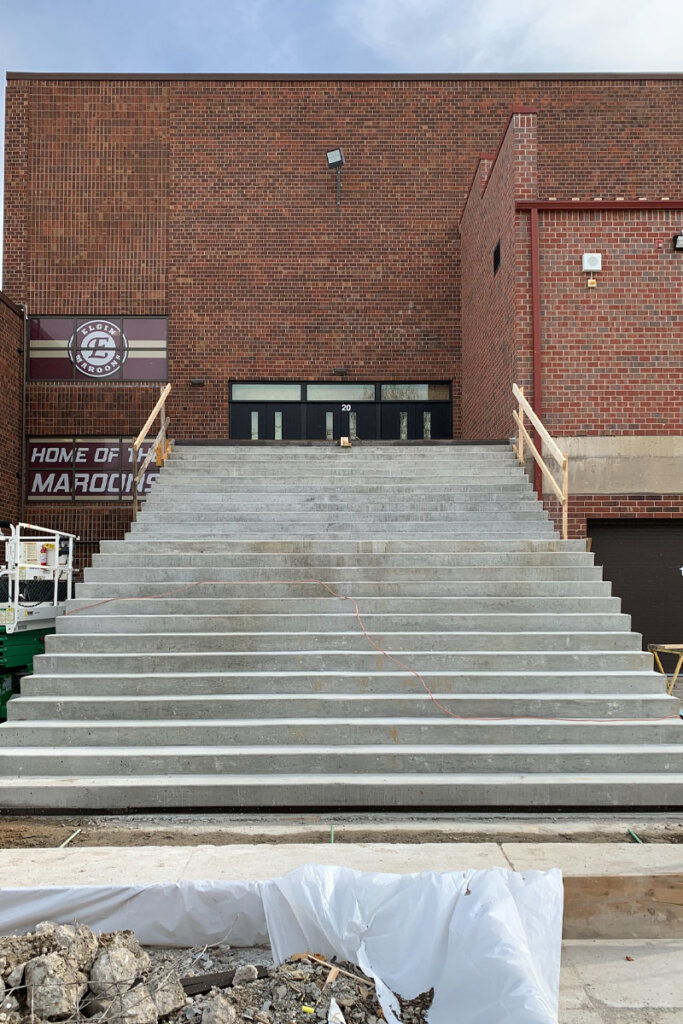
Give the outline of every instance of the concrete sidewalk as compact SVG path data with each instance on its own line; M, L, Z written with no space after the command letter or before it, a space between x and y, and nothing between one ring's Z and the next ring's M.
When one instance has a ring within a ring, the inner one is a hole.
M681 969L683 941L669 940L628 941L614 940L565 940L563 944L559 1024L672 1024L680 1024L683 1019L683 973Z
M443 871L498 867L521 871L559 867L567 877L615 877L653 875L683 875L683 844L587 843L346 843L297 843L127 847L113 846L49 848L0 849L0 886L17 885L17 863L21 863L21 884L125 884L192 879L256 879L277 876L305 863L335 864L365 871L408 873L426 870Z

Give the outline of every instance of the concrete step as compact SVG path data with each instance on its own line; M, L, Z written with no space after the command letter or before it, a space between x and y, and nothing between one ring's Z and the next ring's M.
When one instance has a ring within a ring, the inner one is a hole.
M465 476L453 481L444 477L401 478L400 483L372 477L359 481L357 477L351 481L343 476L335 480L324 481L318 476L300 479L294 471L290 479L270 483L268 474L253 476L245 475L215 479L219 482L212 484L210 477L203 478L202 501L206 494L215 502L241 494L251 501L272 499L274 495L308 495L323 498L327 497L354 496L371 499L395 500L399 497L420 499L425 496L446 496L452 499L473 497L495 499L508 496L534 497L533 489L527 480L514 475L498 477L490 476L480 479ZM154 488L144 499L144 505L166 500L172 493L189 500L198 493L195 479L189 474L175 474L172 479L161 475Z
M631 652L638 665L652 669L652 655L642 652L640 635L630 632L513 632L420 632L387 632L373 635L373 640L385 650L418 653L427 651L448 657L457 652L479 653L547 651L557 653L593 651L601 658L613 658L615 652ZM259 652L295 652L303 657L326 651L370 653L374 658L374 648L356 629L344 632L306 633L273 632L261 633L146 633L144 647L147 652L172 652L213 651L238 653ZM58 633L46 637L47 652L123 653L127 650L140 650L140 634L74 634Z
M440 568L429 566L390 567L383 571L376 566L324 566L312 561L309 565L264 564L227 566L208 560L194 567L190 564L162 566L141 564L138 568L147 583L171 582L178 583L199 581L209 579L215 582L245 581L270 583L306 581L312 578L330 583L342 585L356 593L354 584L361 588L372 587L380 588L398 584L406 584L421 587L425 585L467 585L472 584L508 586L517 582L522 586L547 583L561 585L574 583L603 584L601 569L592 566L576 569L566 567L538 566L523 568L500 566L444 566ZM135 572L131 572L131 566L104 566L100 563L85 571L85 584L117 583L129 584Z
M531 535L539 539L554 537L553 525L537 519L534 524L504 524L496 523L468 525L450 522L436 523L420 523L398 522L386 525L366 523L328 524L324 531L325 536L331 540L360 535L369 540L389 537L397 540L411 533L430 539L476 539L485 537L487 531L494 530L519 538ZM255 540L264 541L295 538L306 540L321 532L319 527L314 528L301 522L286 524L280 523L275 527L258 523L244 524L225 522L193 524L189 523L167 524L163 530L151 522L137 522L131 526L131 537L153 543L166 543L170 541L192 539L208 534L216 541L224 541L247 536Z
M184 522L197 524L201 526L212 523L229 524L233 523L242 527L251 524L261 525L267 523L279 528L300 523L308 527L318 524L325 531L334 524L355 526L359 523L391 524L404 523L411 517L408 510L390 511L368 508L356 512L345 509L335 511L323 509L291 508L283 502L275 517L271 510L235 512L223 509L204 512L197 511L192 505L177 506L168 511L151 510L140 514L136 526L151 525L163 533L166 526ZM416 512L420 523L431 524L451 523L455 524L506 523L547 521L547 515L541 507L527 502L528 507L519 509L491 506L487 510L483 504L479 511L460 510L456 507L447 507L439 511L434 511L423 509Z
M229 525L234 522L244 529L252 521L260 530L265 522L276 535L282 529L296 526L319 527L324 534L335 524L335 529L346 525L355 528L364 524L385 524L393 530L397 524L405 524L410 517L404 512L382 512L370 510L356 513L352 511L335 512L288 509L283 503L275 516L270 511L240 515L224 512L219 509L205 512L192 511L191 506L173 512L148 515L143 511L133 527L154 526L162 533L166 527L182 523L200 524L202 528L211 524ZM453 508L438 512L424 512L414 517L415 525L428 524L477 527L487 523L503 523L514 522L520 527L547 521L547 514L538 506L529 504L529 510L507 512L499 507L477 512L460 512Z
M121 775L203 775L207 774L266 775L325 772L350 774L427 772L431 774L541 772L668 772L680 769L680 744L644 745L640 744L618 745L535 744L523 746L428 744L417 745L375 744L344 746L324 744L322 736L319 744L283 746L257 744L245 747L196 745L165 746L73 747L57 749L30 747L0 747L0 776L55 774L74 776Z
M3 742L10 747L27 746L52 747L144 746L157 743L162 746L205 745L212 746L302 744L324 742L329 746L363 743L418 744L422 743L513 746L518 744L529 746L540 740L544 744L633 745L633 723L524 719L502 722L459 721L442 715L437 717L311 718L206 719L200 720L171 718L154 720L98 721L66 720L35 722L9 721L2 728ZM641 745L678 744L681 722L673 719L639 724L638 740Z
M18 696L8 702L8 717L13 721L73 719L87 720L164 719L173 711L176 717L186 719L285 717L412 717L432 714L441 718L445 713L436 706L426 692L383 694L301 694L293 691L287 694L208 694L194 695L169 689L162 695L49 696ZM454 694L435 692L434 696L447 713L463 718L490 719L550 718L576 720L585 719L601 721L607 719L629 722L637 729L641 720L673 719L678 713L678 703L664 692L657 694L620 694L618 698L601 694L473 693ZM0 728L0 745L4 733Z
M593 554L574 552L503 552L433 552L425 551L382 554L362 551L358 552L238 552L227 550L223 552L177 551L172 553L147 547L146 552L130 549L141 546L130 543L119 551L106 551L93 555L94 569L125 567L127 574L119 578L130 579L130 567L159 568L170 568L207 565L224 567L233 566L253 566L258 568L301 566L306 567L364 569L371 567L382 569L377 578L393 578L393 568L437 571L444 568L473 569L477 572L493 569L510 570L510 578L519 578L519 574L539 569L555 571L563 568L569 573L589 571L602 574L601 567L595 566ZM567 579L590 578L567 575Z
M309 461L313 459L352 459L359 460L368 458L411 461L415 460L475 458L480 461L505 460L518 462L509 442L473 444L460 441L427 445L413 446L409 445L356 442L350 448L340 449L339 442L313 441L306 444L288 446L260 444L175 444L170 456L171 461L190 461L208 456L217 459L250 461L255 460L278 460L285 456L288 461Z
M341 495L338 499L324 501L304 500L286 495L278 495L280 501L269 504L256 499L249 501L232 499L221 501L202 502L202 511L198 512L196 500L191 496L186 499L170 492L165 499L144 504L140 515L148 518L153 515L163 522L173 515L199 515L205 518L230 517L240 521L251 515L271 516L285 514L307 519L318 516L336 517L340 515L423 517L429 515L449 513L455 516L472 515L480 516L490 513L527 516L545 514L541 505L535 500L505 496L492 499L481 498L440 500L425 496L415 501L378 499L374 500L345 500Z
M193 618L244 615L272 615L313 616L319 614L342 614L355 609L348 598L334 596L322 586L312 587L309 595L300 597L254 596L245 588L232 589L232 596L200 597L193 591L179 591L177 596L142 597L138 599L113 598L105 593L107 586L102 584L100 597L110 602L103 605L88 596L66 601L66 616L103 616L109 613L119 616L141 614L145 616L183 616L190 613ZM619 614L621 600L608 596L450 596L438 594L427 596L363 596L359 609L362 616L414 614L418 615L497 614Z
M293 479L330 486L341 485L345 480L351 484L360 471L364 472L367 484L400 490L405 485L414 489L416 481L425 481L433 485L458 487L459 482L476 482L481 486L495 487L499 481L520 480L520 471L514 464L491 467L482 467L462 465L445 466L441 465L412 467L398 466L366 467L361 470L356 466L323 469L309 466L286 467L280 462L264 469L260 475L270 478L275 489L291 486ZM225 490L236 480L243 480L254 473L248 468L233 464L215 465L211 460L204 463L194 463L190 469L183 465L168 463L159 479L162 487L170 487L175 478L181 477L187 482L194 482L209 491Z
M484 486L475 482L460 483L457 488L426 485L422 482L402 489L400 495L374 484L355 484L351 490L345 482L336 487L323 487L318 483L307 484L293 480L287 488L267 490L257 477L235 484L227 491L208 491L202 495L202 505L231 505L235 503L258 503L268 507L276 507L284 495L288 501L306 504L345 502L352 505L374 502L378 503L424 501L460 502L488 500L493 501L516 501L535 502L537 498L531 486L514 478L493 486ZM187 484L169 485L152 490L144 499L146 508L167 504L175 492L189 502L193 495Z
M172 632L291 631L297 632L351 629L359 621L348 602L343 603L351 610L319 611L315 614L257 614L146 614L138 609L136 613L126 615L116 611L106 613L106 607L91 609L89 615L82 612L61 616L58 621L60 633L112 632L121 633ZM443 612L368 613L362 612L364 629L373 634L387 630L470 631L549 631L554 629L565 632L588 630L627 631L630 625L630 616L609 612L591 614L578 612L539 613L533 612L483 613Z
M461 598L553 599L610 597L611 585L598 579L593 581L537 580L509 581L498 579L483 582L470 580L454 581L336 581L324 575L316 578L324 580L334 592L363 599L364 608L366 600L382 598L448 599ZM248 602L253 598L288 599L309 597L317 599L331 596L318 582L296 581L278 582L268 579L258 582L244 580L244 574L233 573L233 582L218 582L213 577L210 582L198 583L189 590L181 589L178 595L184 599L198 600L234 598ZM94 580L89 573L88 582L76 584L77 599L68 607L76 607L97 597L119 598L152 597L165 592L166 585L184 588L187 577L170 575L162 584L153 578L146 583L116 582L102 578ZM202 580L207 574L205 570L195 571L195 580Z
M334 668L343 671L392 671L395 667L391 660L357 638L355 650L317 650L304 647L300 650L247 650L245 644L227 649L212 649L209 641L194 648L183 641L169 639L167 647L162 638L150 640L145 633L130 636L126 646L121 637L115 637L117 652L92 653L87 647L85 652L47 653L34 658L34 668L37 674L170 673L253 671L318 671ZM458 650L450 652L439 649L414 651L393 645L386 648L410 668L420 671L441 670L470 673L523 673L527 672L558 673L589 672L648 672L662 686L661 679L653 670L652 655L638 650L613 651L491 650ZM28 678L24 686L32 685Z
M295 692L299 694L394 693L414 693L421 684L413 673L401 670L387 658L386 668L376 670L366 665L351 670L340 667L345 661L341 658L322 659L320 668L303 664L278 667L278 656L274 655L272 666L234 665L231 670L212 673L196 671L159 672L113 673L105 666L99 675L41 673L28 677L21 688L24 696L104 696L113 692L121 696L127 695L162 696L171 690L188 694L263 694L266 699L272 694ZM662 676L653 672L580 672L557 673L523 671L502 673L449 671L448 667L426 669L419 664L420 675L430 689L449 694L489 693L601 694L611 696L616 693L661 695Z
M469 808L501 809L507 811L513 808L613 808L674 807L683 805L683 774L674 772L576 773L464 773L456 775L423 772L340 775L306 773L297 775L260 776L222 775L212 772L206 775L128 775L123 786L120 774L76 777L8 776L3 789L3 805L10 810L50 810L72 811L160 809L189 810L227 808L262 810L343 808L351 811L373 807L419 810Z
M377 538L370 540L360 537L331 539L323 537L307 539L216 539L211 536L174 541L167 537L163 539L163 552L168 555L193 552L227 554L233 553L258 554L286 554L363 553L385 555L408 553L419 558L423 554L445 553L520 552L543 553L560 553L575 552L586 555L586 545L584 540L562 540L555 534L545 537L510 537L506 534L504 538L495 537L463 538ZM130 534L123 540L103 540L99 548L104 552L132 551L138 559L141 553L154 549L148 540L137 539Z

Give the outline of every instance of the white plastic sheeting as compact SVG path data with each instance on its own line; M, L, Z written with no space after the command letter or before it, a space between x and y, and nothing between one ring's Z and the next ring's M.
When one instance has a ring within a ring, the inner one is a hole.
M32 888L4 888L0 890L0 935L29 931L39 922L48 920L61 923L80 922L98 932L132 929L143 945L183 946L210 945L223 942L238 946L258 945L269 942L259 881L183 881L174 883L115 886L63 886Z
M376 982L379 999L389 1024L397 1021L398 1007L393 991L408 999L434 987L434 998L428 1018L432 1024L557 1024L563 895L560 871L517 873L501 869L404 875L361 872L339 867L306 865L280 878L261 882L186 882L139 886L89 886L1 889L0 894L0 934L26 931L42 920L85 923L98 932L131 928L143 944L184 946L226 942L236 946L270 942L278 963L297 952L312 950L354 962Z
M260 886L272 948L277 963L302 950L315 950L352 961L375 980L382 1009L389 1024L396 1022L399 1008L391 990L408 999L434 987L434 997L428 1020L432 1024L557 1024L563 898L561 871L517 873L501 869L405 875L363 873L345 868L308 865Z

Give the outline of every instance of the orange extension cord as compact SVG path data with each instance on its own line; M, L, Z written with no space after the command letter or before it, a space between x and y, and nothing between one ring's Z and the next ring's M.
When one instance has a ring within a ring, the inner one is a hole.
M307 583L320 585L334 597L350 602L353 606L361 631L370 644L381 654L399 667L417 678L436 707L446 715L457 720L471 722L499 723L524 720L539 721L605 724L606 721L617 723L648 724L678 719L679 715L673 714L660 719L651 718L645 719L614 719L562 718L535 716L522 716L491 718L480 718L454 714L441 704L420 673L383 649L367 631L362 620L357 600L352 597L340 594L323 581L311 578L288 580L239 580L231 581L209 580L196 581L155 594L143 597L119 597L107 598L65 613L69 615L121 600L147 601L154 600L188 590L201 585L217 585L283 584L288 585Z

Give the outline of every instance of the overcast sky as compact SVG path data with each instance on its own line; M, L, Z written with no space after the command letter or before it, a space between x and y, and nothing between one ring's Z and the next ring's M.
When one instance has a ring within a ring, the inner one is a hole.
M122 72L457 72L683 72L683 0L393 0L0 0L0 64L3 111L5 71Z

